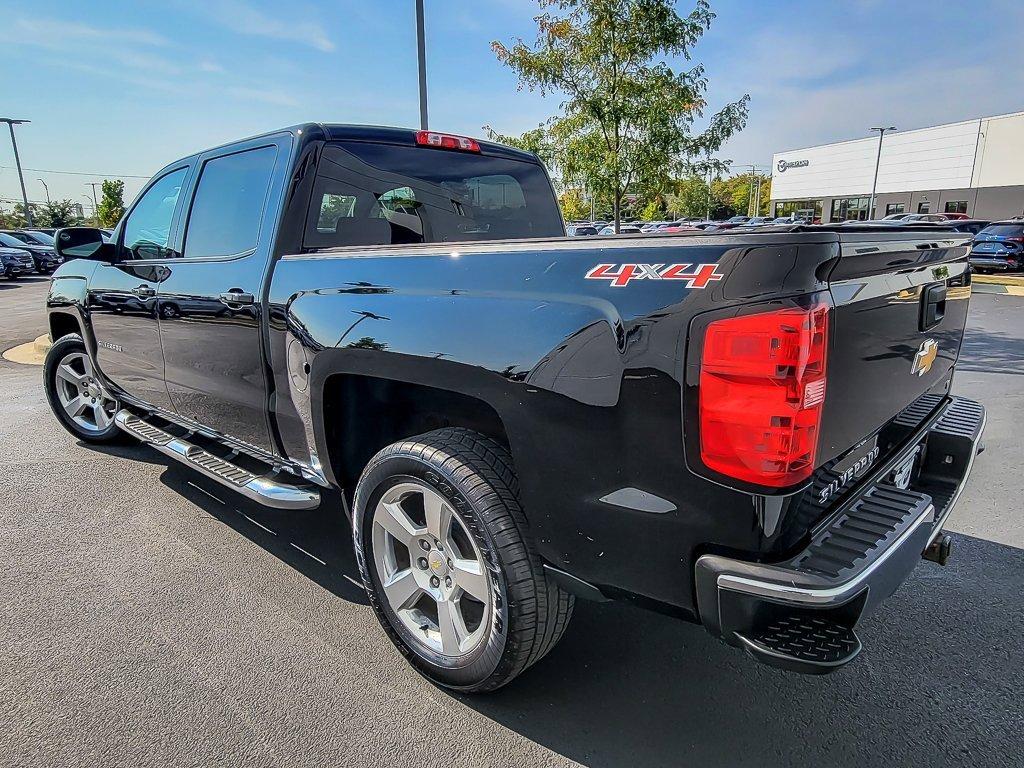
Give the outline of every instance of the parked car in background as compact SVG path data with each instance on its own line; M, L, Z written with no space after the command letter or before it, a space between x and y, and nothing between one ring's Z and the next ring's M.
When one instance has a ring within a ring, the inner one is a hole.
M945 223L946 227L956 231L972 234L976 234L989 226L992 222L988 220L972 219L956 219Z
M34 270L41 274L47 274L55 270L64 261L56 253L52 245L45 245L37 242L31 233L14 230L2 230L0 234L0 246L18 249L28 252L32 260Z
M743 215L738 215L730 218L725 221L725 223L730 224L737 226L743 225L749 222L751 217Z
M929 213L913 213L905 215L901 221L904 223L921 222L940 223L948 221L950 217L945 214Z
M15 280L24 275L30 274L34 269L34 263L31 255L28 251L18 248L7 247L0 245L0 267L2 267L2 273L10 280Z
M983 229L975 235L969 257L972 267L979 272L998 271L1016 271L1024 267L1024 220L1017 219L996 222Z
M634 225L628 224L620 224L619 234L641 234L640 228ZM615 234L614 225L607 225L600 230L599 234L604 235L610 235Z
M578 225L571 225L567 227L567 235L571 237L589 236L598 235L598 229L591 224L580 224Z
M52 235L46 233L40 230L30 229L21 229L19 230L4 230L27 243L34 243L50 247L54 246L55 241Z
M887 215L880 220L883 221L895 221L900 220L911 214L905 213L896 213L894 214Z
M771 217L763 216L756 216L758 217L753 217L747 220L744 226L751 227L761 226L772 223Z

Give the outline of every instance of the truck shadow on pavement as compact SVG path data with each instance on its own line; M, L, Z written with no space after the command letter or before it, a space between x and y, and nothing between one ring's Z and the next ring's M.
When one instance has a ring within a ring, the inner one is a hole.
M49 282L51 278L47 275L40 275L38 276L25 276L13 281L5 278L0 277L0 291L16 289L20 287L24 287L43 282Z
M268 509L246 499L186 467L182 467L168 459L170 463L160 479L165 486L188 500L207 513L336 596L348 602L364 605L369 604L360 581L353 550L351 534L340 496L333 492L325 492L321 506L316 510L296 512ZM148 448L145 453L150 454L157 463L164 463L163 458Z
M945 569L922 561L908 582L858 629L866 649L850 666L828 677L797 676L764 667L706 634L702 628L624 604L579 602L564 640L544 659L505 689L485 696L444 695L548 749L588 766L726 765L731 766L920 766L1011 765L1024 753L1020 692L1024 689L1021 638L1024 634L1024 553L1020 549L954 533L954 556ZM265 509L148 449L105 447L100 451L165 465L161 483L344 601L366 605L340 498L328 493L319 511L285 512Z
M909 582L859 630L866 649L850 666L828 677L803 677L766 668L693 626L624 605L579 602L566 636L550 655L508 687L488 697L458 697L466 705L558 753L589 766L719 765L728 766L1008 765L1024 755L1020 694L1024 681L1021 638L1024 623L1024 551L964 535L955 535L954 558L945 569L922 561Z
M970 326L965 331L960 359L957 364L957 370L963 372L974 372L1024 375L1024 337L1003 333L986 331Z

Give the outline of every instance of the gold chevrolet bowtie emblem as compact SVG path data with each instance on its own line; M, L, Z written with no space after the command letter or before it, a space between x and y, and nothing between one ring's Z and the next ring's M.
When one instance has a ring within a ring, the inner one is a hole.
M932 339L926 339L921 345L914 358L911 371L913 375L922 376L930 370L937 356L938 346L936 342Z

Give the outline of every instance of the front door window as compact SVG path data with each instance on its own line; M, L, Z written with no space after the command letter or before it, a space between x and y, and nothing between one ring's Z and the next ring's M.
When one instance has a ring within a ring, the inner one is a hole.
M176 257L180 255L169 247L172 225L177 202L185 179L187 168L180 168L167 174L152 184L127 217L124 228L123 247L133 259L162 259Z

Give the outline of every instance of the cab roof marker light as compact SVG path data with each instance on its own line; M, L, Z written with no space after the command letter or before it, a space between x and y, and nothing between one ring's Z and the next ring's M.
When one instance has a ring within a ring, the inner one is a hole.
M421 130L416 132L416 141L417 145L437 148L479 153L482 149L476 139L449 134Z

